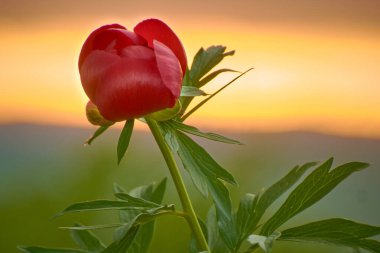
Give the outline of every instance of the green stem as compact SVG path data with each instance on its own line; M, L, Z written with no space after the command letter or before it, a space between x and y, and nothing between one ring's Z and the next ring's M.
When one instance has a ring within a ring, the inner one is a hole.
M208 245L199 223L195 212L188 194L184 183L178 167L171 151L166 143L164 138L162 134L156 121L151 119L146 118L146 121L159 147L166 162L172 177L181 201L184 210L188 215L188 222L192 230L197 241L198 247L200 251L205 251L209 252Z

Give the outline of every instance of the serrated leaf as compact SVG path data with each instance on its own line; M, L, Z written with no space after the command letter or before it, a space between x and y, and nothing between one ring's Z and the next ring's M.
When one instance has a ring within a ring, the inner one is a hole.
M239 72L239 71L223 68L225 69L220 69L213 72L209 74L203 78L199 81L197 87L201 87L203 86L218 76L219 74L227 72Z
M236 140L231 139L218 134L213 133L209 133L203 132L196 128L192 126L184 124L184 123L173 120L164 123L169 125L173 128L180 131L208 139L229 144L235 144L242 145L242 143Z
M108 210L132 209L138 210L142 209L146 209L145 206L134 206L129 203L125 201L102 200L101 200L97 200L93 201L90 201L78 203L73 204L68 207L59 213L55 215L55 217L60 216L66 213L77 212L91 211Z
M280 239L282 240L315 242L324 243L329 243L356 248L361 248L375 252L380 252L380 242L366 239L366 238L375 236L380 234L380 227L357 223L349 220L338 218L331 219L323 220L310 223L300 226L288 229L282 232Z
M92 233L89 231L87 231L71 230L71 234L74 241L78 246L84 250L89 251L93 253L100 253L105 247L103 243ZM77 227L81 227L81 225L77 224L76 225Z
M117 151L118 160L118 164L120 164L121 159L123 158L128 148L131 137L133 131L134 123L134 119L130 119L126 121L122 131L119 138L118 142Z
M42 247L26 246L19 246L18 249L23 252L26 253L87 253L84 251L72 249L51 249Z
M222 91L238 79L253 69L254 68L251 68L246 71L242 73L233 79L225 85L215 92L199 103L191 109L191 110L181 117L181 121L183 121L187 119L187 118L201 107L211 99ZM183 108L187 108L185 107L183 106Z
M207 94L202 90L196 87L192 86L182 86L181 92L180 96L183 97L189 97L202 96L206 96Z
M340 183L354 172L359 171L369 166L368 164L359 162L353 162L341 165L333 170L330 169L332 165L333 159L331 158L316 169L306 177L304 181L293 190L285 202L280 208L263 226L261 233L263 235L268 235L273 233L274 231L288 220L320 200L332 190Z
M268 253L272 252L272 248L275 241L276 240L281 236L281 233L277 232L275 232L269 236L255 235L256 234L251 235L248 237L248 241L253 245L258 244L261 249L265 252Z
M105 126L100 126L94 133L90 138L85 141L84 145L91 145L94 140L109 128L112 125L109 125Z

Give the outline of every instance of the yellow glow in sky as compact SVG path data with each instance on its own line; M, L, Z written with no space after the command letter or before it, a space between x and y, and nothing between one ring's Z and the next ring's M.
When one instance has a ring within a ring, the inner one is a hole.
M191 22L169 20L168 22L182 39L190 61L200 46L222 44L236 50L235 56L226 58L221 66L243 71L251 67L256 68L239 80L199 110L189 122L211 128L220 128L250 131L289 131L304 130L356 136L380 137L380 33L347 29L342 28L339 32L326 30L322 27L294 27L278 24L252 23L243 21L220 21L206 25L201 20L195 23ZM84 113L84 106L87 100L81 88L77 66L77 59L81 45L91 30L102 24L103 20L97 24L82 23L78 25L57 23L31 26L28 30L0 28L0 123L24 122L88 126ZM233 78L234 74L226 74L216 79L204 91L211 93ZM120 20L125 26L132 28L136 22Z

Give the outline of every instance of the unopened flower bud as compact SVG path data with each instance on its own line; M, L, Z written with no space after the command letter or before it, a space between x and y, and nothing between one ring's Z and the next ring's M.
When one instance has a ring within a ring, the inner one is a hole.
M114 122L108 120L103 117L100 113L96 105L90 101L89 101L86 106L86 115L89 122L94 125L103 126L112 125Z
M173 107L180 96L183 79L187 66L187 60L185 51L180 40L170 27L161 20L153 19L148 19L139 23L132 31L118 24L105 25L92 32L83 45L79 58L78 66L83 88L90 100L94 102L102 115L107 119L116 122L136 118L144 117L149 114Z

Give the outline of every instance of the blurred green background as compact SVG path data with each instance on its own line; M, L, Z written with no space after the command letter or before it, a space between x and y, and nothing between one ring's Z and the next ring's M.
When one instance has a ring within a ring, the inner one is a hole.
M87 225L103 223L116 220L116 213L106 212L79 214L70 214L57 219L51 219L53 215L74 202L104 198L112 198L112 185L115 181L128 189L160 180L169 174L150 133L142 131L135 131L132 137L131 144L125 159L118 168L116 156L116 144L120 129L112 129L96 140L92 146L84 147L83 142L93 132L93 128L76 128L21 124L0 125L0 252L9 253L17 252L16 245L36 245L54 247L74 247L68 231L61 230L56 227L72 225L76 221ZM222 144L198 139L220 163L234 174L240 184L240 188L231 188L235 207L240 196L246 192L255 193L274 182L287 172L294 165L309 161L322 161L332 156L336 158L335 165L350 161L365 161L371 163L371 168L353 175L318 204L310 208L301 215L287 223L285 227L321 218L338 217L350 218L357 221L380 225L379 182L380 140L353 138L346 138L303 132L293 132L273 134L245 133L240 134L224 132L224 134L242 141L245 145L241 146ZM177 218L166 217L158 219L156 234L151 249L151 253L187 252L187 245L189 238L189 231L184 221ZM348 252L347 249L314 245L284 243L280 242L275 245L274 252ZM196 191L184 172L197 211L204 216L210 204L209 200L205 201ZM164 203L174 203L180 208L177 195L170 179ZM96 231L108 244L112 230ZM281 205L282 198L273 207Z

